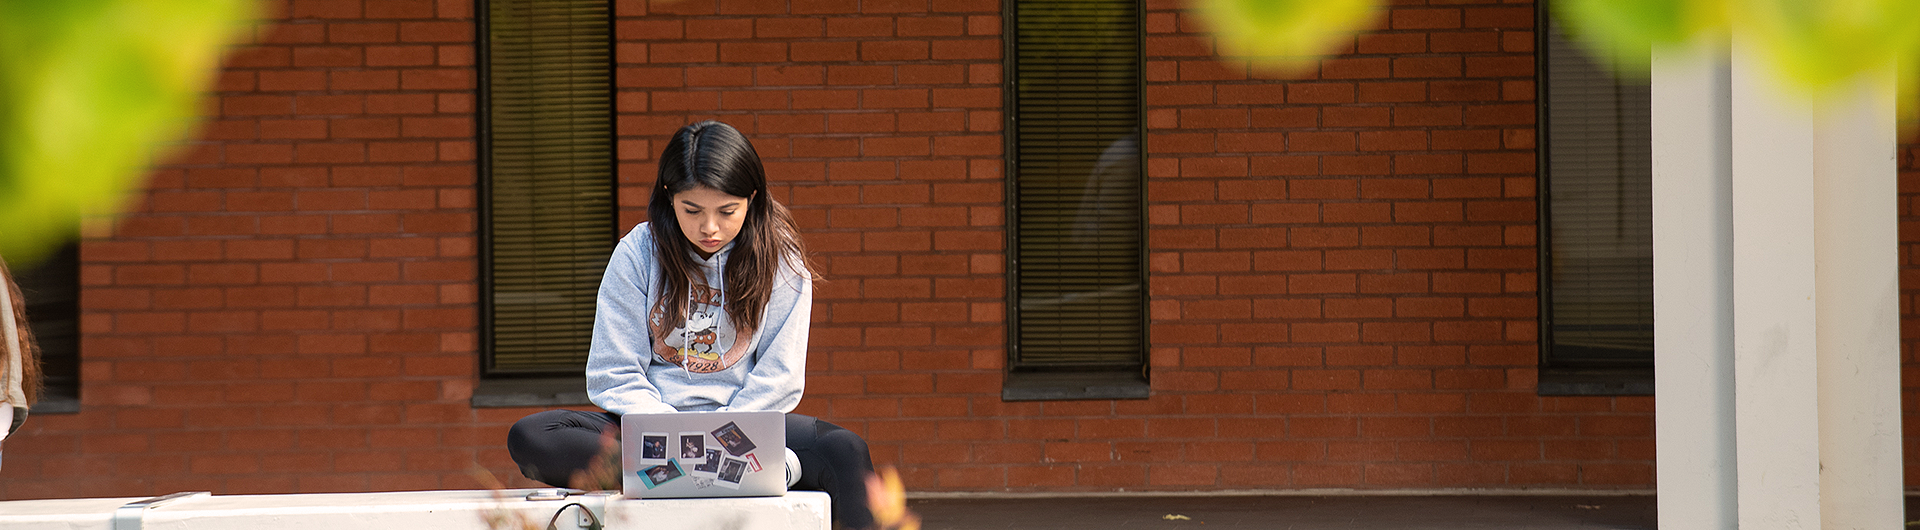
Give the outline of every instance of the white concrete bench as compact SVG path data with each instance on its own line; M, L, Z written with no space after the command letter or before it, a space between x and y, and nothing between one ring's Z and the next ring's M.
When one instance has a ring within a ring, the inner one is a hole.
M456 530L489 528L485 516L495 511L515 514L542 530L559 513L556 530L586 529L589 518L581 514L582 506L605 524L604 529L733 528L744 530L829 529L829 496L821 492L795 491L784 496L699 499L624 499L616 495L574 495L558 500L527 500L528 489L499 491L440 491L365 493L213 496L202 493L181 495L145 505L142 498L107 498L0 501L0 530L252 530L266 528L289 530L412 529L426 528Z

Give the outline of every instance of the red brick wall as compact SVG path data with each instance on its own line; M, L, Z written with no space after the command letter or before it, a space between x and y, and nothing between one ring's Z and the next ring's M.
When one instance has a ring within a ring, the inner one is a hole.
M1531 6L1469 3L1395 7L1374 31L1303 78L1275 81L1239 62L1218 61L1200 23L1174 5L1154 4L1147 22L1150 211L1152 228L1155 406L1138 413L1148 429L1112 441L1127 487L1649 487L1653 479L1650 398L1540 398L1534 394L1536 349L1533 16Z
M1004 356L999 7L995 2L688 2L644 7L623 4L621 75L627 222L639 221L658 139L682 123L707 117L727 120L751 134L827 268L817 300L812 380L803 408L866 434L880 463L900 465L913 489L1018 491L1334 487L1651 487L1650 398L1538 398L1533 393L1535 348L1532 11L1528 5L1459 5L1397 8L1378 30L1309 79L1289 82L1250 76L1246 66L1215 62L1209 41L1178 3L1150 3L1147 27L1154 398L1143 401L1004 403L997 396Z
M798 409L842 424L868 437L877 463L900 465L915 489L1005 489L1010 473L1023 483L1045 456L1040 440L1020 435L1042 405L1000 403L999 384L1004 361L1002 136L999 4L992 0L892 1L727 1L623 2L619 11L623 229L643 220L657 150L677 127L701 119L721 119L747 132L766 163L778 199L792 208L828 281L817 284L807 397ZM1013 487L1031 489L1053 485L1047 482Z
M1004 348L1001 21L996 0L623 0L617 3L622 230L641 220L660 140L693 119L722 118L748 133L767 162L779 198L794 209L828 281L817 286L808 396L800 408L865 434L878 464L900 466L912 490L1083 491L1284 488L1651 488L1651 398L1538 398L1534 392L1535 312L1532 17L1528 4L1405 5L1306 80L1268 80L1210 58L1211 44L1177 2L1149 1L1147 26L1153 398L1133 401L1001 402ZM154 175L152 191L117 228L85 245L83 412L35 417L9 448L0 497L142 495L192 489L227 493L472 488L471 466L513 475L502 446L506 424L534 409L470 409L476 378L472 1L295 1L272 3L277 18L229 60L201 140Z
M109 234L89 240L82 247L82 413L35 416L8 446L0 498L141 495L196 489L224 493L373 490L470 487L469 470L476 461L502 470L501 413L467 407L475 372L473 29L470 0L295 1L267 2L276 23L262 23L225 63L200 136L151 177L151 190Z

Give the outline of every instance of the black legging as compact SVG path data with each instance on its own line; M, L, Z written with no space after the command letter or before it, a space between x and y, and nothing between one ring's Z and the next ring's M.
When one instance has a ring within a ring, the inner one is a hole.
M842 528L869 528L873 522L867 504L866 477L874 471L867 445L858 435L839 426L804 415L788 413L786 417L786 447L798 455L803 471L794 489L825 491L832 497L832 520ZM528 478L559 487L568 487L573 473L586 469L594 456L601 452L601 431L609 429L618 434L619 416L611 413L568 410L549 410L530 415L518 421L509 431L507 447L512 458Z

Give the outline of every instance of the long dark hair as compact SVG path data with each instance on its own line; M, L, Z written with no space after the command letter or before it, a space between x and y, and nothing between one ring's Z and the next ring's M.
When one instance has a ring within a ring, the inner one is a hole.
M665 288L657 303L664 318L661 330L670 330L680 326L686 317L690 286L696 277L703 277L691 256L696 249L682 232L671 198L684 191L705 187L738 197L750 197L741 230L734 240L723 274L725 306L735 330L757 329L783 261L803 275L812 276L805 249L789 211L770 196L761 160L748 140L732 126L716 121L703 121L680 128L666 144L658 165L658 173L648 208L650 227L662 266Z

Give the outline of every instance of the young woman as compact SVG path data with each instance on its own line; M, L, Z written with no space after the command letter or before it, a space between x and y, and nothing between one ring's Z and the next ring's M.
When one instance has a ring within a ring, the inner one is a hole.
M763 167L750 143L736 129L710 120L681 128L665 146L648 210L649 218L618 243L601 284L587 370L588 395L605 413L559 410L536 413L517 422L509 433L508 451L528 478L563 487L602 450L601 431L618 432L620 413L729 410L786 412L787 447L800 459L801 475L795 489L824 490L833 497L833 519L846 529L871 526L864 480L873 470L866 443L849 430L811 417L791 413L802 398L813 276L806 263L804 246L788 211L769 196Z
M27 322L22 292L13 279L4 261L0 259L0 445L4 445L4 439L21 426L31 405L37 400L40 380L39 352Z

